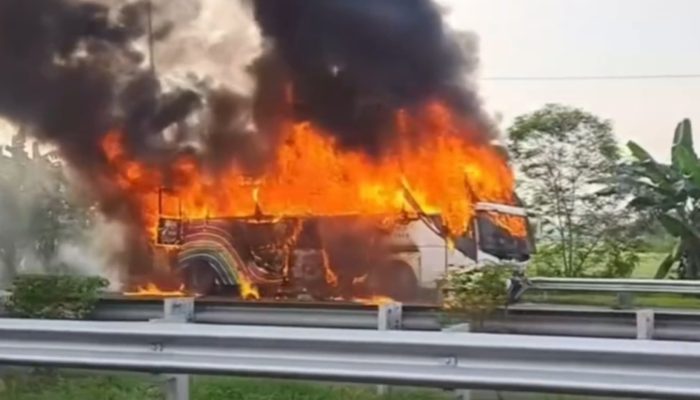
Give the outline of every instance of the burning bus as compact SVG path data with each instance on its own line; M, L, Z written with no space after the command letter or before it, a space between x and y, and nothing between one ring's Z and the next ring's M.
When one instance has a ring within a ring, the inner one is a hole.
M455 117L447 108L435 103L414 116L397 113L397 137L380 158L342 148L320 128L308 122L289 122L280 127L282 139L265 170L251 177L234 164L212 178L191 158L180 156L170 168L169 177L125 156L118 131L107 137L102 146L111 165L119 172L119 182L139 208L159 262L158 269L178 278L185 292L205 295L230 294L244 298L279 298L348 299L381 296L403 301L419 301L435 289L437 280L450 268L472 268L506 260L524 269L533 250L526 213L514 192L514 177L506 157L475 128ZM420 137L408 137L410 129L421 129Z
M445 10L433 1L300 0L208 1L180 13L177 2L58 1L22 6L20 1L1 2L4 14L20 23L1 25L1 60L0 116L31 127L39 140L56 146L102 215L123 225L127 232L113 247L109 263L118 266L130 290L141 285L169 291L172 284L195 293L231 292L242 297L310 296L316 298L388 296L404 300L417 298L448 268L468 268L507 259L523 267L532 251L525 214L514 193L514 176L506 158L491 142L495 130L483 109L472 77L478 68L477 37L453 29L444 22Z
M406 212L396 216L376 216L274 217L261 215L245 218L213 218L193 219L160 217L158 223L157 244L159 251L169 253L169 263L181 277L188 292L207 294L226 292L238 293L245 298L298 298L303 295L316 299L370 297L380 296L402 301L425 301L448 268L477 268L492 262L508 261L524 270L533 249L525 212L522 207L492 203L476 203L476 217L460 236L450 238L439 215L427 215L420 211ZM329 237L341 246L326 243Z

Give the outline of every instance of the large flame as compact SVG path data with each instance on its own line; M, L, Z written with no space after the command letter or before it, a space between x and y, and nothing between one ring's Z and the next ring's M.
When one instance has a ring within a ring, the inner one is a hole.
M285 125L282 145L277 150L275 161L258 177L252 180L235 166L215 179L203 175L191 158L183 157L172 167L179 178L170 195L161 199L163 216L192 218L249 217L261 210L264 214L276 216L394 214L411 211L404 196L407 188L425 213L440 214L449 233L460 234L466 230L474 215L474 203L478 201L513 204L514 177L506 159L472 126L455 118L446 107L436 103L428 106L420 119L420 126L431 130L420 135L418 140L398 140L379 161L361 153L341 149L331 137L309 122ZM103 143L105 154L111 164L118 172L118 184L138 198L149 230L155 234L159 209L158 189L163 183L159 172L127 157L123 149L121 133L114 131L106 136ZM498 223L519 236L525 235L521 219L500 219ZM400 132L414 127L415 120L400 111L397 115Z

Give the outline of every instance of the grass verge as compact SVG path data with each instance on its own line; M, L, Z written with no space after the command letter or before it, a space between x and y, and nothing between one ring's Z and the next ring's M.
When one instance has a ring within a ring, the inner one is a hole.
M154 380L150 381L139 376L66 374L41 375L29 374L14 374L5 377L5 386L0 398L4 400L162 400L163 396L161 388ZM360 387L254 379L216 378L198 377L193 379L191 400L377 400L381 399L432 400L448 400L449 396L438 391L412 391L404 390L385 397L378 396L370 388Z
M193 379L191 400L444 400L453 399L455 395L437 390L421 390L399 389L386 396L375 395L373 387L307 383L303 382L253 379L221 378L198 377ZM4 376L4 387L0 389L0 399L5 400L163 400L163 394L160 386L154 382L135 375L115 375L95 374L55 373L47 375L27 374L14 374ZM502 393L499 398L494 392L477 392L471 397L475 400L495 400L499 399L512 400L588 400L587 397L556 395Z

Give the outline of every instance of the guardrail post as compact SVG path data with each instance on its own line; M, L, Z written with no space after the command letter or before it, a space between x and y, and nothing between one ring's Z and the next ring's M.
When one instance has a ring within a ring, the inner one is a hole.
M642 310L637 310L636 315L637 339L644 340L652 340L654 335L654 309L644 309Z
M152 319L151 322L172 323L181 323L194 321L194 298L166 298L163 303L164 309L164 318L160 319ZM189 400L190 396L190 379L189 375L181 374L165 374L160 376L164 385L165 400Z
M402 326L402 303L380 303L378 307L378 331L395 330L401 330ZM389 386L385 385L377 385L377 394L381 396L388 394L390 390Z
M470 323L462 323L443 329L443 332L457 333L466 334L471 332ZM455 395L454 400L471 400L471 389L458 389L453 391ZM455 365L459 362L454 359Z
M166 298L164 301L164 319L168 322L191 322L194 318L194 298Z
M401 330L402 326L402 303L381 303L378 308L378 330L382 331L389 330Z

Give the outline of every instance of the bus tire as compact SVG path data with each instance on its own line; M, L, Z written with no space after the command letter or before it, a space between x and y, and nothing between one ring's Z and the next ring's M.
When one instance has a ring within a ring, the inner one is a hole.
M217 275L213 268L205 261L195 261L188 265L183 269L185 290L189 293L201 295L212 295L216 294L217 286Z
M374 269L369 273L368 280L368 284L372 295L385 296L400 302L409 302L417 300L418 290L418 280L413 270L410 265L403 261L397 260L378 268Z

